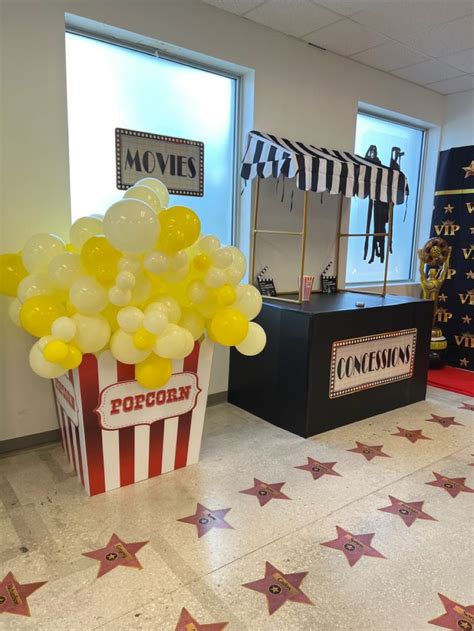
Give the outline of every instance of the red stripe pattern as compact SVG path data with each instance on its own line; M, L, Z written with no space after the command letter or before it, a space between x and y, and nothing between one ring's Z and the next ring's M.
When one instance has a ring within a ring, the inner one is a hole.
M175 469L183 468L187 465L187 460L189 441L193 411L192 410L179 417L177 439L175 461ZM195 342L194 348L191 354L184 359L183 370L185 372L192 372L197 373L199 356L199 343Z
M119 430L119 447L120 469L120 485L125 486L134 483L135 467L135 428L133 427L124 428ZM129 381L134 379L134 366L117 362L117 382Z

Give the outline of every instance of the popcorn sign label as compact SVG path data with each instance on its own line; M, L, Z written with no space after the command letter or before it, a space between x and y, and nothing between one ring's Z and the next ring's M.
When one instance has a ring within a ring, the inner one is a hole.
M106 430L112 430L139 425L150 425L157 421L182 415L192 411L195 407L200 391L197 374L188 372L173 374L164 388L156 390L145 390L135 381L129 381L113 384L104 389L100 394L99 405L96 410L99 416L101 427Z

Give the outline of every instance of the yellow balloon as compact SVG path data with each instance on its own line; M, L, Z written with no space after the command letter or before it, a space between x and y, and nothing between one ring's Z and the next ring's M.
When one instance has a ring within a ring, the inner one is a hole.
M64 341L58 340L53 340L48 342L43 351L44 358L48 361L54 363L61 363L65 361L68 355L69 350L68 346Z
M211 321L210 328L213 338L220 344L224 346L234 346L241 343L246 337L248 333L249 325L248 321L242 313L236 309L231 307L227 307L218 311Z
M81 364L82 360L82 354L76 346L69 344L68 347L68 353L65 359L61 363L62 367L68 370L72 370L76 368Z
M151 349L155 343L156 335L155 335L144 328L139 328L133 335L133 341L136 347L141 350Z
M102 311L100 315L102 315L108 322L110 326L112 332L115 332L119 327L117 319L118 312L119 312L121 308L109 303L106 308Z
M195 256L193 260L193 265L197 270L201 272L205 272L211 267L212 263L212 259L210 255L202 253Z
M235 302L237 296L236 291L232 285L227 284L220 287L216 290L216 297L219 304L223 306L228 306Z
M15 297L17 293L18 284L29 274L23 264L21 255L10 253L0 255L0 294Z
M197 214L189 208L181 206L174 206L161 212L158 216L161 228L157 244L158 249L168 254L173 254L190 246L197 241L199 236L201 227L200 220Z
M82 247L81 258L83 264L88 273L94 276L102 284L108 286L113 285L117 273L118 263L122 256L121 253L112 246L104 236L94 236L87 240Z
M20 313L20 322L24 329L29 333L37 337L42 337L50 334L53 322L58 318L67 315L65 307L53 297L40 295L30 298L23 303Z
M135 369L135 377L138 383L143 387L149 389L156 389L161 387L166 384L172 374L172 360L160 357L153 353L142 362L136 364Z

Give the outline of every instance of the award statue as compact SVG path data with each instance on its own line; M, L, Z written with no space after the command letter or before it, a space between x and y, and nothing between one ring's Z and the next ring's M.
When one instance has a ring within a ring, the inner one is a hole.
M447 347L447 341L440 328L435 327L435 321L437 313L439 293L448 273L451 253L451 247L449 247L445 240L435 237L428 240L424 247L418 251L420 263L419 269L420 273L420 281L422 289L423 297L434 301L431 342L430 347L430 368L439 368L443 366L444 362L443 356ZM428 271L424 272L427 265L429 267Z

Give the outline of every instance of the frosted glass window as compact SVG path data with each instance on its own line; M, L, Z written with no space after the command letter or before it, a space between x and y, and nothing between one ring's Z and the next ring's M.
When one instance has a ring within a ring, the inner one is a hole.
M418 193L424 136L423 130L377 117L360 113L357 118L356 141L355 152L364 157L370 145L376 145L379 158L383 165L390 166L392 147L399 147L404 154L401 159L401 169L407 177L410 191L407 204L394 206L393 245L389 260L388 281L406 281L411 279L417 218ZM376 283L383 282L385 266L377 257L369 265L372 245L372 237L369 241L369 254L364 262L364 237L353 237L348 240L348 251L346 271L346 283ZM366 233L368 199L353 198L351 202L350 224L349 233ZM370 231L373 232L373 217Z
M87 37L66 33L66 44L70 174L72 220L94 213L104 213L107 207L123 195L116 187L115 142L115 128L119 127L152 133L175 136L204 142L205 161L204 172L204 197L172 195L170 205L189 205L200 215L203 233L213 233L225 243L231 243L234 196L234 153L236 80L222 75L95 40Z

